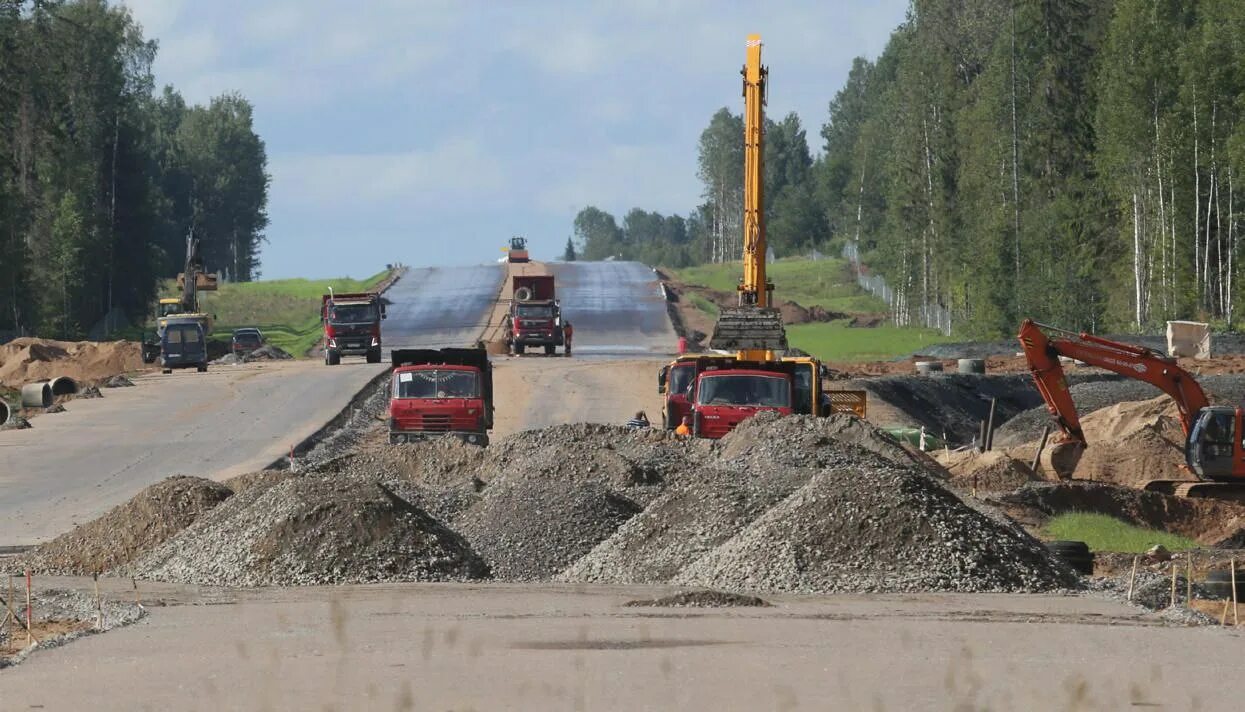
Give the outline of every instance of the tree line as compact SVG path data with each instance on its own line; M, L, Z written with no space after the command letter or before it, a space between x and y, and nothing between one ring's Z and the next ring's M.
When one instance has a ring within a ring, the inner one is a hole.
M877 60L855 59L846 82L830 102L819 155L813 159L796 116L768 125L766 161L770 244L781 257L815 247L834 252L854 240L870 269L885 276L897 295L894 318L900 323L918 323L923 304L950 310L956 331L968 337L1007 334L1026 316L1087 330L1154 329L1169 319L1202 318L1230 327L1238 321L1242 291L1237 190L1245 164L1245 3L1225 0L916 0ZM656 232L619 226L600 214L574 224L581 254L604 252L675 265L735 258L740 252L740 117L724 109L714 115L701 137L699 169L704 201L683 221L682 243L665 244Z
M189 105L172 86L157 93L152 70L158 44L144 35L127 8L100 0L0 0L0 331L77 339L110 311L140 319L149 312L160 279L175 276L184 265L186 236L198 236L207 270L223 272L230 280L249 280L260 276L260 249L264 239L268 180L264 142L253 132L251 103L234 93L214 97L207 106Z

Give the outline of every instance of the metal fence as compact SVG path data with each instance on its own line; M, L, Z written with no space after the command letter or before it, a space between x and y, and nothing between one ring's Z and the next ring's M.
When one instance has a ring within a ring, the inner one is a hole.
M892 289L882 275L873 272L861 262L858 244L852 240L848 240L843 247L842 256L849 261L858 284L864 290L886 302L895 323L900 326L917 325L939 330L943 335L950 335L952 328L951 310L938 304L928 304L910 305L907 294Z

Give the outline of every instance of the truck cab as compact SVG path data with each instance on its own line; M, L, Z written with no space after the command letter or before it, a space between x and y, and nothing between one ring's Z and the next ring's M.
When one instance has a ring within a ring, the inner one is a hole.
M658 393L664 395L662 413L663 429L674 430L681 423L683 417L692 415L692 388L697 372L697 362L701 360L711 360L724 363L734 360L735 356L694 354L682 356L658 370Z
M744 420L759 412L772 411L787 415L794 413L794 364L779 361L765 362L734 361L713 363L703 359L697 362L697 373L692 390L693 432L697 437L716 439L723 437Z
M385 309L379 294L370 293L332 294L322 295L322 319L325 343L325 365L338 365L343 355L364 355L368 363L380 363L382 355L381 320L385 318Z
M451 436L471 444L485 446L489 441L488 432L493 426L493 393L491 367L486 350L448 348L437 350L394 350L391 355L393 365L389 411L389 437L391 444L413 442L435 437Z
M556 298L555 278L550 275L514 275L512 279L512 291L513 297L506 325L507 339L515 355L522 355L528 347L543 347L546 355L555 355L557 346L564 346L564 333L559 302Z

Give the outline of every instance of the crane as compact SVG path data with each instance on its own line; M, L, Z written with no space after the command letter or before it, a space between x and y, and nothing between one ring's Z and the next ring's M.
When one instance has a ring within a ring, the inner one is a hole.
M1025 319L1020 328L1018 337L1038 390L1061 431L1043 460L1061 476L1070 476L1088 444L1059 357L1069 358L1151 384L1171 397L1176 403L1186 440L1185 451L1186 466L1200 481L1178 480L1154 480L1146 483L1143 489L1176 495L1245 500L1245 451L1242 439L1245 435L1240 407L1212 406L1200 384L1173 359L1143 347L1117 342L1085 333L1072 332ZM1060 336L1050 337L1043 330L1055 332Z
M776 360L775 352L787 350L787 340L780 312L771 307L774 285L766 276L766 238L763 199L764 123L768 69L761 64L761 39L759 34L750 34L746 42L746 61L742 71L744 104L744 200L743 223L743 275L737 288L738 306L721 310L710 340L710 348L737 351L740 360L770 361Z

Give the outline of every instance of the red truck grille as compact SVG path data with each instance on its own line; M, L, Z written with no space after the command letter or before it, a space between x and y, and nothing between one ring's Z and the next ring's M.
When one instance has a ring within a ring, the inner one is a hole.
M451 425L452 416L447 413L426 413L422 415L422 430L433 432L448 432L452 429Z

